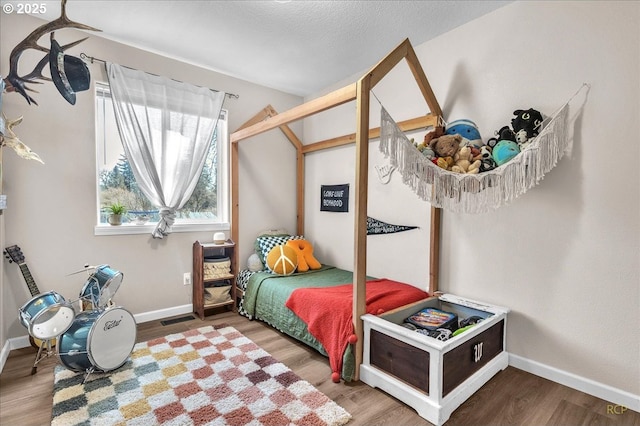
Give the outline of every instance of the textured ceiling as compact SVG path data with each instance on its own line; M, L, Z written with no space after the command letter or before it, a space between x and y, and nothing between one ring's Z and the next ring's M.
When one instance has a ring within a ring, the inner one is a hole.
M509 1L217 1L167 0L145 1L123 0L68 0L67 13L70 19L102 29L101 36L197 65L258 84L301 96L312 94L336 82L368 69L407 37L415 46L509 3ZM48 6L44 19L53 20L59 15L59 2L46 2Z

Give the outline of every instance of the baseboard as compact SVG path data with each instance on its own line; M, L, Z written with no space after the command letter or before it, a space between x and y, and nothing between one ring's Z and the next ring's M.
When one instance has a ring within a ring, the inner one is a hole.
M30 340L28 336L21 336L19 337L7 339L0 353L0 373L1 373L7 360L11 350L24 348L31 346Z
M190 303L185 305L179 306L158 310L137 314L133 315L137 324L158 320L193 312L192 306ZM5 343L0 353L0 373L1 373L11 350L24 348L30 346L30 343L28 335L8 339Z
M138 324L167 318L188 313L192 313L193 309L192 304L187 304L185 305L177 306L169 308L152 311L138 314L135 314L134 317Z
M1 373L3 369L7 359L11 350L10 345L10 341L6 340L0 352L0 371Z
M513 367L555 382L615 404L640 413L640 395L636 395L587 378L583 377L525 358L509 353L509 365Z

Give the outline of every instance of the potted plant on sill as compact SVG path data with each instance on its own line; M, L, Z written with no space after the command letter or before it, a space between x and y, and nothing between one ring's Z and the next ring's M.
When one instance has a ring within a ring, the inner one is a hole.
M111 204L107 209L109 212L108 221L110 225L118 226L122 224L122 217L127 211L125 206L117 202Z

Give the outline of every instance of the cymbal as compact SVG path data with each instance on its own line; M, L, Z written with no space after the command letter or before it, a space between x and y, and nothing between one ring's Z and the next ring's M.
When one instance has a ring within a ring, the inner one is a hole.
M95 270L96 268L96 266L90 266L92 265L85 264L84 267L84 269L78 270L68 274L65 276L69 276L77 274L88 271L89 270Z

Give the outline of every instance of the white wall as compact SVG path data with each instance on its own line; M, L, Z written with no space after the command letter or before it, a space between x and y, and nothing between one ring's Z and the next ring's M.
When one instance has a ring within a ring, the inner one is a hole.
M441 290L511 308L508 323L507 349L515 356L635 395L640 395L640 320L639 265L640 205L638 161L640 46L640 2L516 2L415 48L447 120L470 118L477 123L485 140L511 119L514 109L533 107L549 115L564 104L585 82L592 85L585 102L585 91L571 103L571 120L574 130L574 151L546 176L541 184L511 204L493 212L477 215L443 213L441 275ZM368 215L393 223L421 226L421 230L368 238L368 274L405 279L423 288L428 275L428 206L403 186L397 173L388 185L382 186L370 172ZM354 183L354 148L346 147L307 156L307 234L314 239L321 258L349 268L353 261L353 208L349 214L319 212L318 192L321 184ZM415 117L428 111L404 62L372 90L396 121ZM351 132L355 130L355 110L352 104L306 119L303 140L307 143ZM370 167L387 162L378 153L377 140L370 144ZM379 124L378 102L372 97L372 126ZM352 82L353 78L326 89L331 90Z
M124 279L114 301L136 315L191 304L191 288L182 286L182 273L192 269L191 251L194 240L212 241L213 232L175 233L162 240L153 240L150 235L94 236L96 212L94 91L78 93L76 106L69 105L59 94L51 82L36 87L40 93L32 94L40 106L29 106L20 95L13 93L4 94L3 111L10 118L24 116L24 122L14 129L19 137L45 160L45 165L18 158L12 150L4 149L4 192L8 198L8 208L0 218L0 229L3 246L16 244L21 247L40 291L55 290L69 300L77 299L87 275L66 275L81 268L84 263L97 264L107 263L124 273ZM239 94L239 99L226 100L224 107L229 110L229 128L232 132L269 103L282 112L302 102L300 98L100 38L97 34L64 30L56 32L56 38L62 45L87 35L89 39L68 52L76 56L83 52L96 57L191 83ZM296 193L293 181L283 182L279 190L254 172L265 165L280 173L295 176L295 153L281 132L274 131L243 142L239 152L244 156L240 171L240 203L248 208L241 210L241 221L246 224L240 235L240 261L244 266L258 230L276 227L295 228L295 198L280 195ZM0 293L2 297L1 347L11 338L26 335L26 329L18 322L17 311L30 297L18 268L7 264L0 279ZM8 56L13 47L44 21L27 16L0 14L0 49L2 53L0 75L8 74ZM26 74L41 56L31 51L22 55L20 71ZM90 66L93 80L105 81L103 67L97 63ZM294 124L293 129L300 133L301 125ZM268 206L256 212L255 205Z
M540 185L508 206L484 215L443 214L441 290L512 308L508 326L508 350L515 355L631 393L640 395L640 318L639 267L640 203L637 141L640 91L638 85L640 4L636 2L517 2L415 48L447 119L471 118L479 125L485 139L509 120L514 109L531 106L549 114L563 104L585 81L592 86L582 112L572 109L575 131L573 155L562 160ZM24 122L17 128L20 138L43 157L45 166L19 159L9 150L4 151L4 190L10 205L0 219L0 242L21 245L41 291L53 289L73 299L84 283L80 276L65 277L84 263L109 263L126 273L115 301L137 314L190 303L190 290L181 286L181 273L191 269L191 243L196 239L211 240L209 233L174 234L159 242L147 235L93 236L95 198L93 101L89 92L80 94L75 108L65 103L50 82L38 88L39 107L29 106L16 94L5 95L4 111L11 119L24 114ZM241 142L241 262L246 259L257 231L277 227L295 228L294 152L278 130ZM368 274L407 281L422 287L427 285L429 208L394 176L387 186L378 183L373 166L386 163L371 143L369 215L391 223L420 226L419 230L368 238ZM232 131L269 103L281 112L299 103L301 99L89 35L90 39L73 50L116 62L241 95L240 99L228 102ZM318 259L350 269L353 257L353 208L346 214L319 212L319 189L322 184L349 183L354 192L354 148L345 147L307 156L306 235L315 242ZM405 65L400 65L373 90L398 122L428 112ZM1 341L26 334L15 313L29 296L16 267L5 265L0 281L2 301ZM308 143L354 131L354 106L350 104L305 120L303 133L296 122L293 129ZM3 53L0 74L7 75L6 56L13 46L43 21L28 17L4 14L0 16L0 49ZM63 43L75 39L78 33L66 30L56 35ZM376 100L372 100L372 125L377 125ZM90 66L95 79L103 73L98 65ZM272 168L271 175L255 172L266 165ZM59 223L52 213L61 210L64 219Z

